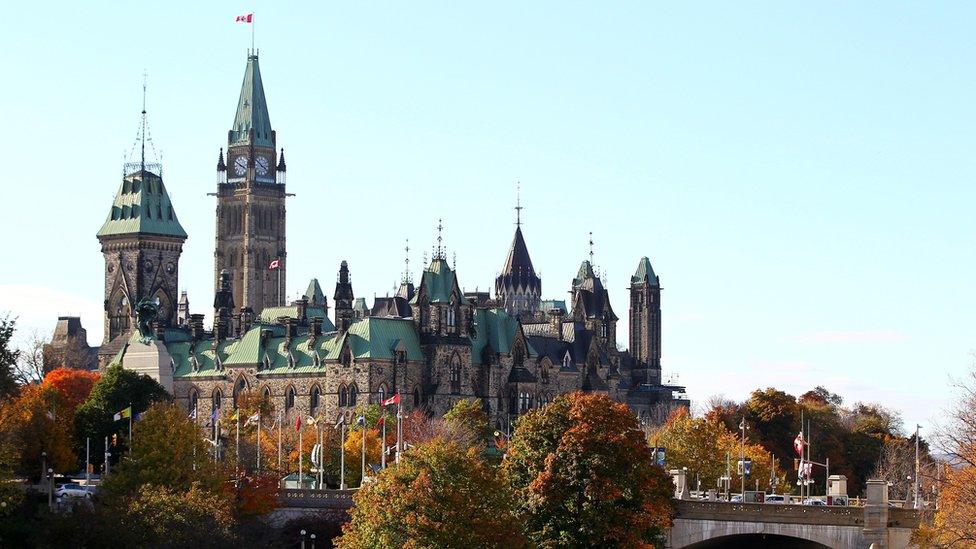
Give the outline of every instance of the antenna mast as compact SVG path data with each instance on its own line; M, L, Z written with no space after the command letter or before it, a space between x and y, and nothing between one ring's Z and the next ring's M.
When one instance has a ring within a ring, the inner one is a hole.
M517 181L517 200L515 209L516 211L517 219L516 221L517 227L520 227L521 222L520 219L520 213L523 208L520 201L520 181Z
M146 122L146 104L147 82L147 72L144 71L142 102L142 110L141 114L142 118L141 133L141 140L140 138L141 150L140 167L141 171L145 171L145 144Z

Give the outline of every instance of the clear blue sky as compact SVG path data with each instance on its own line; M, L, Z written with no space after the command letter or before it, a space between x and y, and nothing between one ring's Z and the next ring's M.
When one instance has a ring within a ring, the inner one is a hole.
M251 32L232 17L253 10L270 115L289 165L289 293L294 294L316 275L331 293L339 260L349 260L356 294L369 297L389 292L402 270L403 240L411 238L413 267L430 247L439 216L465 288L489 288L512 237L515 180L522 180L526 237L547 297L562 298L587 250L587 232L592 230L617 314L626 320L628 277L645 254L664 282L664 364L698 401L718 392L740 400L755 387L772 385L798 394L820 383L852 400L877 401L903 411L908 425L936 418L949 397L949 378L962 376L972 362L974 294L974 64L973 3L822 2L789 8L781 2L751 3L420 2L374 3L20 3L5 6L0 37L0 155L5 170L0 215L8 236L0 285L0 308L19 316L24 327L51 330L57 313L80 313L94 345L101 341L102 260L95 236L119 182L123 154L137 133L142 73L148 70L150 124L179 217L189 234L181 266L181 283L199 313L212 302L214 167L234 114Z

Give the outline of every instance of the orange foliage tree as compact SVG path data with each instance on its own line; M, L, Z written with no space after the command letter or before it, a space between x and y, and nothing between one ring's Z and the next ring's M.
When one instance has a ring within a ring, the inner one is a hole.
M61 367L47 372L41 385L55 388L62 395L64 403L73 411L83 402L87 399L95 383L101 376L96 372Z
M672 484L661 469L652 465L650 449L636 418L627 406L600 394L571 393L558 396L550 404L520 417L502 467L515 490L518 514L525 522L530 541L547 546L608 546L647 547L662 544L665 531L671 524L671 500Z
M76 457L73 450L73 414L58 390L49 386L32 385L23 387L18 395L7 400L0 407L0 437L12 442L12 447L19 451L17 471L35 478L40 476L42 453L46 454L46 464L57 472L73 472L76 465Z

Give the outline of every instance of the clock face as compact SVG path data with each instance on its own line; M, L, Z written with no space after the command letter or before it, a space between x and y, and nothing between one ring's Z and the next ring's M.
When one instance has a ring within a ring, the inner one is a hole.
M263 156L258 156L255 158L256 170L258 175L267 175L269 166L269 162L267 157Z
M247 171L247 158L243 155L235 158L234 164L234 168L236 175L240 176L244 175Z

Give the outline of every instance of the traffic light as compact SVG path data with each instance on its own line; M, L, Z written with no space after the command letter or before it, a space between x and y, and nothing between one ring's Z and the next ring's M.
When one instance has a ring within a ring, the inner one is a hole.
M114 446L112 447L117 446L117 441L118 436L117 434L113 434L112 436L112 440L111 445Z

